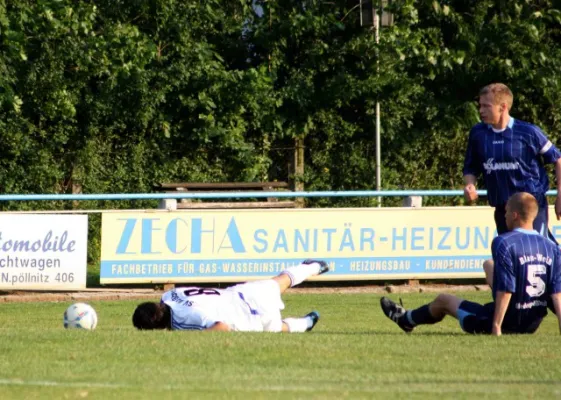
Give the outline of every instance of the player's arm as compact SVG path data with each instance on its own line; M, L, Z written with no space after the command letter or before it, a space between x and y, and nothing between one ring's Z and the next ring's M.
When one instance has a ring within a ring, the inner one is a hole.
M551 295L554 310L558 320L559 329L561 334L561 249L556 245L556 251L554 257L555 261L552 266L551 272L552 278L551 276L550 286L548 287L548 291Z
M555 213L558 221L559 220L561 219L561 158L559 158L555 163L556 186L557 193L558 193L556 198L555 205Z
M223 322L219 322L221 321L215 323L215 324L208 328L204 329L204 331L231 331L231 329L229 325Z
M467 201L470 203L476 200L477 200L478 196L477 189L475 185L476 181L476 177L473 175L465 175L464 178L464 184L465 182L464 191L464 195Z
M464 176L464 184L467 185L471 184L474 185L476 184L476 176L472 174L467 174L465 175Z
M557 316L560 333L561 333L561 293L555 293L551 295L552 300L556 316Z
M513 293L507 292L499 291L496 293L495 308L492 327L492 335L500 336L502 333L501 327L511 298Z
M463 173L464 183L464 195L467 201L470 203L477 200L478 196L476 186L477 177L480 168L477 162L476 149L475 150L474 140L472 136L472 132L470 132L470 135L464 161Z
M533 146L545 164L555 164L556 186L558 193L555 204L555 213L558 220L561 218L561 195L560 197L561 189L561 151L551 142L540 128L535 127L534 134Z
M177 309L175 315L175 321L176 329L183 330L212 331L227 331L231 330L228 324L216 320L213 315L209 314L206 309L196 305L188 306Z
M492 325L492 334L498 336L502 334L501 327L513 293L516 291L516 275L514 271L513 258L516 256L510 253L510 248L505 240L501 235L493 239L491 248L494 266L493 269L494 274L493 281L493 291L496 293L495 298L495 307Z

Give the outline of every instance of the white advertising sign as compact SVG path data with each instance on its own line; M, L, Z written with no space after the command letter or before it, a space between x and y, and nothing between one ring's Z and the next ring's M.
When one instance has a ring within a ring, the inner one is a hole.
M71 290L86 288L87 262L87 247L88 219L87 215L26 214L0 214L0 290Z

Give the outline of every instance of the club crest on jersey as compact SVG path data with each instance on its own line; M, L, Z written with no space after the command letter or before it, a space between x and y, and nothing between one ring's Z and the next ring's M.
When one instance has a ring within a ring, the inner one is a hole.
M516 170L520 168L520 166L519 162L495 162L494 158L490 158L485 162L484 161L483 166L488 175L489 174L493 171L504 170Z

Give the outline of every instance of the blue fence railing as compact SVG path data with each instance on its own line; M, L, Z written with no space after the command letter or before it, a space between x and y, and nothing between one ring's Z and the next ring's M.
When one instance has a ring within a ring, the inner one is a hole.
M382 190L380 191L326 191L294 192L282 192L278 191L268 192L230 192L226 193L208 192L148 193L142 193L96 194L6 194L0 195L0 201L36 201L59 200L137 200L160 199L221 199L244 198L266 198L270 197L285 198L304 197L302 198L323 197L389 197L422 196L463 196L463 190ZM486 196L487 190L478 190L477 193L481 196ZM557 190L549 190L546 195L557 195Z

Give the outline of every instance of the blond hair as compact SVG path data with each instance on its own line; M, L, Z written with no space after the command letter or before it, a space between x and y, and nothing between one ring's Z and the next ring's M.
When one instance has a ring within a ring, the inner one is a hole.
M499 83L492 83L482 88L479 93L479 96L490 94L492 95L495 104L500 104L504 102L507 106L508 110L510 110L512 106L513 102L513 94L511 90L505 84Z
M508 201L508 204L512 212L516 212L520 215L520 219L524 222L532 222L536 217L538 213L539 206L537 201L533 195L529 193L525 192L519 192L511 196Z

